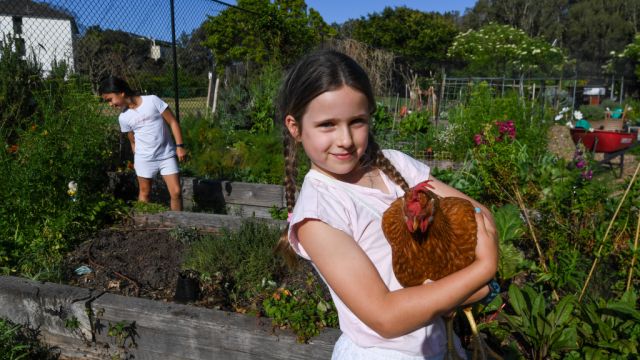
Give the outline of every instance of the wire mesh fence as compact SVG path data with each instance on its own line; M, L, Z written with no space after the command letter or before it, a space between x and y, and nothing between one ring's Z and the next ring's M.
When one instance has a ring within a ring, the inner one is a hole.
M215 16L228 7L225 3L208 0L167 0L37 0L0 0L0 45L8 46L25 58L35 59L45 74L63 71L79 76L88 81L95 93L99 80L108 75L116 75L124 78L143 93L155 94L163 98L177 111L177 100L184 114L206 111L209 86L213 60L210 51L201 44L204 34L198 30L209 16ZM179 69L177 87L174 83L175 69Z

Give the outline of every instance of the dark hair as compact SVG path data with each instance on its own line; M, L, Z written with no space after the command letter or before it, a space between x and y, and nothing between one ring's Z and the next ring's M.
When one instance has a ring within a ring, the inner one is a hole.
M124 80L118 77L113 76L109 76L101 81L98 90L98 92L100 95L108 93L123 93L127 96L135 96L136 92L131 89L128 83Z
M367 98L370 115L375 111L376 104L369 78L363 68L352 58L342 53L331 50L319 50L305 56L290 69L285 77L280 89L277 102L276 123L283 124L286 116L290 115L297 121L299 129L302 129L302 118L305 113L309 103L315 98L325 92L337 90L344 86L348 86L362 93ZM285 166L285 196L288 212L292 212L295 204L297 168L296 156L297 152L297 143L284 125L283 127ZM373 134L369 133L368 145L361 160L361 165L368 165L376 167L382 171L406 191L409 187L404 179L382 152L374 139ZM282 254L289 265L297 264L297 259L288 243L288 227L283 233L275 250Z

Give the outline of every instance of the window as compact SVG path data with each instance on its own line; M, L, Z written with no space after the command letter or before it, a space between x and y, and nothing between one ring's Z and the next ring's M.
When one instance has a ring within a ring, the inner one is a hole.
M23 33L22 28L23 23L22 21L22 17L16 16L15 16L12 18L13 22L13 31L15 35L20 35Z

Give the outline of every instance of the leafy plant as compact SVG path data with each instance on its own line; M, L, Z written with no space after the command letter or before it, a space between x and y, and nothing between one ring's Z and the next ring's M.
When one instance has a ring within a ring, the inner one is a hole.
M203 274L204 278L216 279L216 283L220 284L231 299L236 301L236 307L245 305L245 301L251 302L253 297L260 295L260 287L264 279L274 281L280 279L284 270L284 265L281 259L274 255L272 251L280 236L280 229L258 220L249 218L242 223L237 230L223 229L220 234L205 236L193 243L182 264L183 269L191 269Z
M578 307L580 320L577 328L579 336L580 348L576 352L580 355L573 358L602 359L628 359L638 356L638 345L640 338L640 314L637 303L637 295L632 292L626 292L620 300L607 301L601 298Z
M299 289L291 290L281 287L275 290L272 295L264 300L262 304L266 316L270 318L275 326L291 328L296 334L299 342L305 342L314 336L318 335L321 329L325 327L337 327L338 324L337 313L331 300L326 298L326 292L315 282L315 278L310 274L307 281L307 289Z
M506 320L506 325L516 339L523 352L531 355L533 359L544 359L550 357L557 357L561 354L578 348L577 319L572 315L576 301L574 295L568 295L555 304L548 304L544 295L526 284L521 291L516 285L511 285L508 290L509 302L513 314L502 313L502 317Z
M509 280L518 274L530 265L525 258L523 253L514 245L514 241L519 239L525 235L524 225L518 208L510 203L497 209L494 213L494 218L499 236L499 244L500 254L498 268L500 279L505 280Z
M37 332L3 319L0 319L0 360L50 360L57 359L58 355L37 339Z

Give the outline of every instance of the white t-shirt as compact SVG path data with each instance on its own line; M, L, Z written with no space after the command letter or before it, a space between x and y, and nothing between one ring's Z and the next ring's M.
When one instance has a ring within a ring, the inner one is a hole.
M175 147L168 127L161 114L167 109L168 104L153 94L148 96L141 96L142 102L137 108L133 109L128 108L119 115L119 123L122 132L129 132L133 131L135 140L135 158L145 160L163 160L175 156Z
M296 232L298 224L305 219L318 219L337 229L342 231L354 239L372 261L390 291L402 288L394 274L392 266L391 248L382 231L381 224L382 214L394 200L403 195L404 191L382 172L380 174L390 194L374 189L339 181L311 169L306 175L292 215L289 231L289 240L294 250L302 257L309 260L309 256L299 242ZM412 356L437 356L445 351L446 343L446 334L443 320L439 318L430 324L409 334L391 339L385 339L365 324L350 310L330 288L331 294L338 311L340 328L354 343L361 347L377 347L397 350ZM383 150L384 154L402 175L410 187L429 178L430 167L398 151L392 150ZM460 351L459 340L456 338L456 345Z

